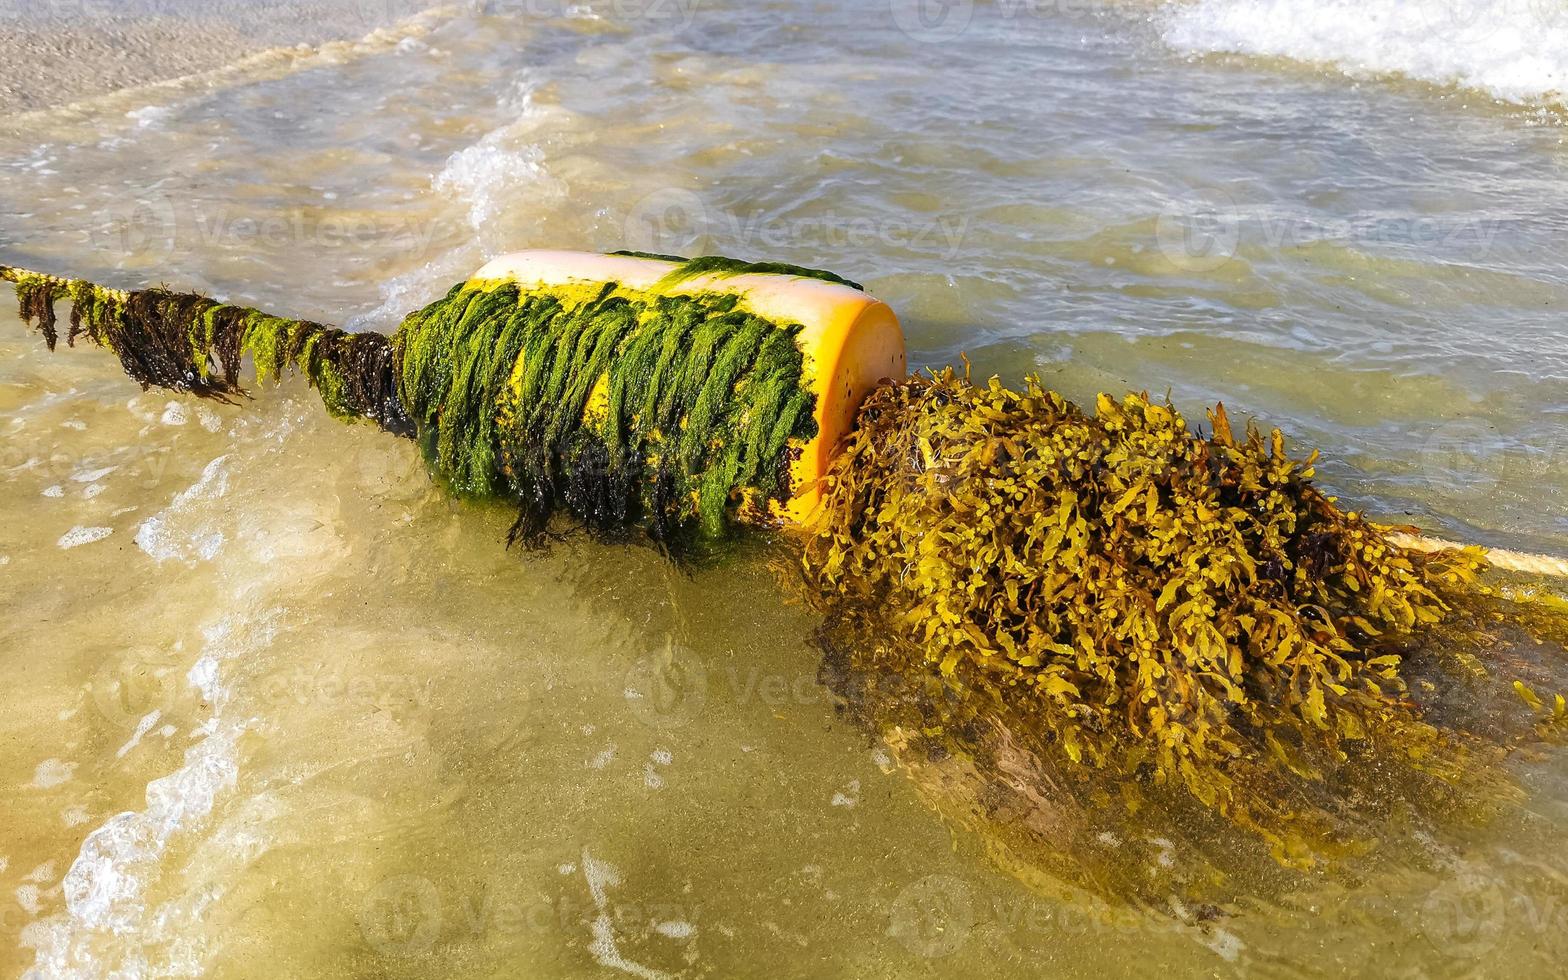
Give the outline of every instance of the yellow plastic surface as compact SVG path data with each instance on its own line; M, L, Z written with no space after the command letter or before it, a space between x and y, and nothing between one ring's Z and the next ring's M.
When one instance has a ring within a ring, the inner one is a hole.
M821 280L776 274L716 274L697 276L658 290L676 295L718 292L738 294L742 308L775 322L802 324L799 343L804 355L805 382L816 396L817 436L804 446L792 469L794 495L780 515L797 523L806 520L821 502L817 482L853 426L860 403L873 388L887 380L901 380L907 372L903 334L891 308L858 289ZM525 288L616 282L629 289L648 291L680 265L664 260L573 251L531 250L498 257L479 270L470 281L512 281Z

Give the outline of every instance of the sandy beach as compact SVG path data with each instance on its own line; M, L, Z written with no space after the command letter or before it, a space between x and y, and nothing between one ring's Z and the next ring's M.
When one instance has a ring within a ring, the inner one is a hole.
M429 6L416 0L106 0L0 0L0 113L30 112L66 104L110 92L215 69L267 49L354 39Z

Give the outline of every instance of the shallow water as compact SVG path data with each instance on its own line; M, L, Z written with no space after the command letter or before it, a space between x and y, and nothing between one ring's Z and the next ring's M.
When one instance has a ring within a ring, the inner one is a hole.
M506 509L453 502L431 487L414 446L330 421L298 382L231 408L134 388L102 351L47 352L9 313L0 318L1 780L0 971L46 976L346 976L837 976L1548 975L1568 951L1568 762L1560 753L1518 766L1528 799L1493 822L1431 843L1430 872L1360 880L1305 875L1285 899L1239 901L1216 923L1128 915L1031 891L929 808L888 749L839 716L818 677L810 613L784 603L767 541L687 574L647 550L569 539L540 556L504 552ZM1261 37L1245 46L1185 7L955 4L952 21L910 19L910 7L719 2L461 9L362 45L263 60L216 80L118 96L0 128L0 258L126 285L162 280L289 313L384 330L497 252L537 246L724 253L829 267L864 283L903 315L914 364L943 365L965 351L979 374L1035 372L1074 398L1131 387L1169 393L1194 418L1214 399L1325 450L1322 478L1355 507L1471 541L1568 554L1568 353L1561 324L1568 297L1568 146L1548 100L1409 78L1283 60Z

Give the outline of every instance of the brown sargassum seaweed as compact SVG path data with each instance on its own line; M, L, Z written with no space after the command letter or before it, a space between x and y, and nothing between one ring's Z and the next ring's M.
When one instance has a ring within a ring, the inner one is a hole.
M1433 647L1438 631L1473 619L1485 559L1479 550L1418 554L1391 544L1384 528L1340 507L1312 484L1314 458L1292 458L1280 433L1233 432L1222 405L1209 416L1210 433L1195 432L1178 412L1143 395L1101 396L1092 415L1029 379L1019 391L947 370L875 391L862 408L859 426L825 478L826 509L804 539L801 565L812 601L827 614L820 639L849 705L902 746L906 764L970 803L961 817L998 848L1030 852L1032 869L1112 893L1140 892L1150 882L1080 860L1097 849L1095 810L1183 812L1216 839L1260 840L1281 865L1302 868L1370 847L1397 810L1478 814L1515 794L1499 764L1510 736L1441 723L1415 693L1474 673L1486 640ZM908 676L914 664L926 697L878 697L885 676ZM1547 728L1562 725L1564 706L1521 685ZM1207 861L1220 868L1233 858L1222 846Z

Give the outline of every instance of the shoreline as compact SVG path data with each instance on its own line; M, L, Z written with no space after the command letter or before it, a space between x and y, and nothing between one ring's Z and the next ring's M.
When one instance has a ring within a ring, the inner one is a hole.
M271 50L310 47L332 41L354 41L430 6L416 0L0 0L0 114L13 117L54 109L118 92L218 70Z

